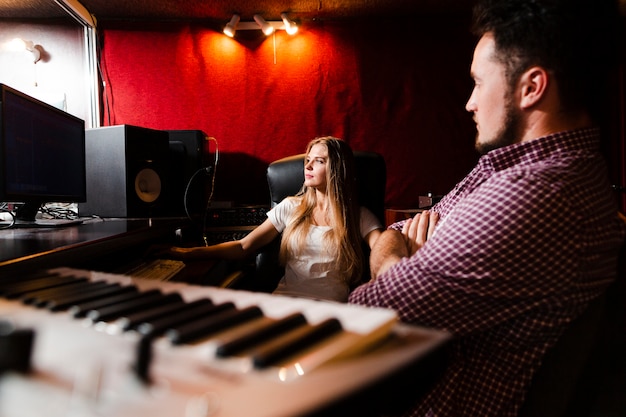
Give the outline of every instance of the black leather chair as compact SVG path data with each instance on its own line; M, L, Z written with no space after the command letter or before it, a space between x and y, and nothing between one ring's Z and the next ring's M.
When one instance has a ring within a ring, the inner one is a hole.
M367 207L380 220L381 224L385 224L384 208L386 185L386 165L383 157L379 153L363 151L353 151L355 162L359 200L360 205ZM298 154L274 161L268 166L267 177L270 194L270 206L273 207L285 198L296 194L301 188L304 181L304 162L305 154ZM277 238L260 252L256 258L256 268L254 282L250 282L253 290L268 292L273 291L284 273L284 269L278 264L278 251L280 244L280 238ZM366 253L370 253L368 248L364 248Z

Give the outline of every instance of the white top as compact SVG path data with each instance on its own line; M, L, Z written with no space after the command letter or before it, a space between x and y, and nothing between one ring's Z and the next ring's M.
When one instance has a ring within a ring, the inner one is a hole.
M306 246L296 259L290 259L285 267L285 274L273 294L279 294L345 302L347 300L350 289L345 277L345 271L339 271L330 269L336 259L334 253L329 253L323 246L323 235L331 227L314 225L309 228L309 233L306 239ZM297 200L293 198L286 198L267 213L269 219L278 231L282 233L291 220ZM360 216L360 231L362 238L374 230L382 227L378 219L365 207L361 207Z

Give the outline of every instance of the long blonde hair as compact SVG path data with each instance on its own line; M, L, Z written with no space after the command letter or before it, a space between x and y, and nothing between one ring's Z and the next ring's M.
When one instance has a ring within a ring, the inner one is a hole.
M324 237L326 250L337 255L335 269L347 272L346 278L349 285L355 285L362 279L363 267L363 252L361 244L360 223L360 207L358 201L355 165L352 150L346 141L330 136L316 137L306 147L307 156L313 146L319 144L325 145L328 151L328 159L326 173L326 189L329 206L328 220L331 227ZM304 247L307 234L313 222L313 212L316 205L316 194L315 189L303 186L296 196L299 201L294 212L294 220L284 229L280 251L280 260L283 265L290 259L296 256Z

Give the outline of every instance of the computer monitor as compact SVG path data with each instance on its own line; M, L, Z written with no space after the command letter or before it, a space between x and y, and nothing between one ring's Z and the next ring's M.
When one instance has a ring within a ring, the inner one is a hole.
M86 201L85 136L85 125L84 120L34 98L4 84L0 84L0 202L17 203L16 223L36 223L36 215L42 205L49 203L77 203Z

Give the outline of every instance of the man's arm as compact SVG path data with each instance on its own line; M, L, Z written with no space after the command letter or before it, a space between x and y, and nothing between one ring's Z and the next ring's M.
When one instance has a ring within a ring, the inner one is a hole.
M401 232L394 230L387 230L380 235L375 244L370 255L370 268L373 280L403 258L411 256L421 248L432 235L439 218L438 213L429 211L423 211L405 222Z
M373 280L403 258L408 256L408 249L404 235L398 231L389 229L384 231L375 242L370 255L370 261L371 279Z

